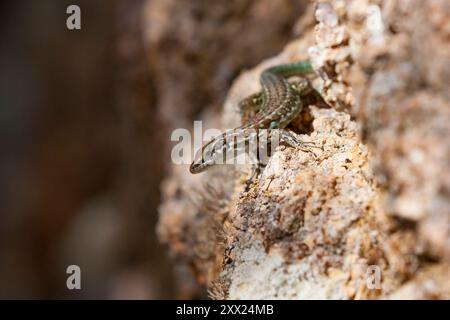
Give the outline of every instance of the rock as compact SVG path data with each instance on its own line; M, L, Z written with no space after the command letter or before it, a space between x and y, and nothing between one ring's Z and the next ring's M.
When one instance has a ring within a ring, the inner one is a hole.
M380 1L377 6L362 0L348 4L337 0L314 4L317 24L302 32L302 38L291 41L280 54L243 73L235 80L224 104L223 127L232 128L241 124L235 105L243 98L259 90L258 77L262 70L270 66L310 58L318 76L312 83L332 108L312 104L290 128L317 146L310 153L280 145L257 180L251 182L248 168L223 166L196 177L187 175L187 168L176 168L163 189L164 201L160 211L159 231L162 239L176 256L184 258L193 268L199 280L208 286L212 298L251 299L365 299L414 296L414 288L421 287L416 296L424 298L448 298L448 260L450 249L450 141L450 122L447 90L441 84L449 82L448 64L450 56L443 43L448 27L438 11L448 12L450 6L444 1L423 2L419 1ZM426 52L417 44L425 40L431 48ZM308 17L301 17L297 25L308 26ZM200 200L188 206L187 199L195 195ZM221 181L212 188L204 181ZM311 120L311 127L301 125L306 118ZM194 191L201 182L207 187L199 191ZM426 15L434 16L431 20L424 19ZM183 189L181 193L173 192L177 188ZM426 70L435 70L433 76Z

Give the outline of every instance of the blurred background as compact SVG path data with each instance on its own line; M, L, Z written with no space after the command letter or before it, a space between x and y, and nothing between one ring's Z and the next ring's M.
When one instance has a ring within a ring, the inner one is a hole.
M176 266L158 241L155 232L160 197L159 186L169 167L170 130L179 127L190 128L203 110L219 110L232 80L241 71L278 52L296 33L295 20L305 11L306 1L252 1L102 0L20 0L1 2L0 7L0 255L0 298L206 298L204 289L198 286L186 267ZM82 290L67 290L66 285L66 267L72 264L80 265ZM68 30L66 8L74 3L81 8L81 30Z

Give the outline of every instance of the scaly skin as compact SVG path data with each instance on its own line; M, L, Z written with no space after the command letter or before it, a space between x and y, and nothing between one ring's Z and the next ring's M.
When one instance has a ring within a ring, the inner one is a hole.
M295 63L282 65L269 68L263 71L260 77L262 91L243 100L239 105L243 108L254 108L258 110L255 116L247 123L233 130L229 130L209 141L198 151L190 167L190 173L199 173L218 163L225 163L226 155L245 149L245 144L251 141L255 142L266 140L270 140L276 136L290 146L307 150L308 144L297 139L295 135L288 131L278 129L284 129L303 109L302 98L315 91L306 79L295 83L289 83L287 79L293 76L303 76L314 71L308 60Z

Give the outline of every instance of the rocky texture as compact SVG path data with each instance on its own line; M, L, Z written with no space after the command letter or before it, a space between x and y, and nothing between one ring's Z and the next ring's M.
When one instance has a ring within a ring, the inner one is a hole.
M368 265L375 264L382 265L384 273L388 272L385 255L379 244L385 242L383 233L376 222L378 192L368 164L368 151L357 139L356 123L350 121L349 115L331 110L312 109L314 133L304 139L313 141L324 150L314 151L315 155L287 148L274 154L260 178L248 192L241 192L239 200L232 208L228 219L234 223L226 232L234 236L227 246L236 252L227 260L222 277L230 281L229 298L280 298L284 299L366 297L370 294L365 289L364 275ZM385 284L396 279L391 276Z
M450 107L448 101L448 91L443 85L450 77L450 52L448 44L450 25L444 17L450 12L450 7L446 1L384 1L379 5L365 1L352 1L349 6L343 6L343 2L336 1L333 6L323 3L316 12L319 23L316 27L316 45L310 48L311 57L317 67L325 70L332 64L334 69L326 72L328 95L336 98L340 105L349 106L353 115L362 125L362 133L364 140L372 150L375 174L386 195L384 205L388 213L417 225L418 234L430 244L430 250L447 259L450 252L450 213L449 182L450 145L446 140L450 133L450 128L447 123L450 118ZM337 35L335 30L341 30Z
M450 296L450 290L448 278L450 271L448 264L439 264L431 266L422 269L407 283L393 294L388 297L391 299L444 299L448 300Z
M268 66L310 58L318 75L314 84L332 108L311 105L290 128L318 146L310 153L280 146L260 176L251 183L248 168L217 168L199 176L190 176L186 167L176 167L163 186L164 199L160 209L159 236L169 245L171 252L189 264L200 282L206 284L212 298L281 298L292 299L328 298L341 299L400 298L449 298L448 268L450 248L450 144L448 140L450 125L447 85L450 77L449 24L446 17L450 11L447 1L409 1L397 0L375 1L342 1L316 2L296 24L306 27L301 38L290 43L280 54L237 78L226 99L222 121L225 128L240 124L235 106L239 100L258 90L258 76ZM381 272L380 286L370 286L372 267ZM312 131L300 124L312 118ZM313 12L317 21L314 27L308 28Z

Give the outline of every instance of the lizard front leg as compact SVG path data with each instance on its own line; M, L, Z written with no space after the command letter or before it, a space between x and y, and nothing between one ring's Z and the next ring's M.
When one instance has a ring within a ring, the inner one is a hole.
M317 159L317 154L313 152L313 149L319 149L323 150L323 147L321 147L317 146L314 142L310 141L304 141L298 137L299 136L291 131L285 130L280 130L279 135L280 142L285 144L289 146L311 154L312 154L315 159Z

